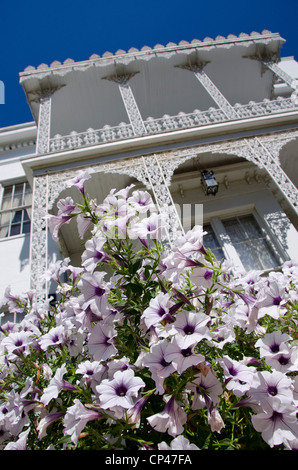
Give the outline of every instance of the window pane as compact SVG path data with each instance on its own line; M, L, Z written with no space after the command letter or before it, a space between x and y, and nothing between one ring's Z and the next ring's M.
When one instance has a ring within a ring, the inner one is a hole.
M13 198L13 207L18 207L22 205L23 205L23 193L24 185L22 184L17 184L15 186Z
M32 201L32 193L31 188L27 182L26 185L24 199L24 205L31 205Z
M0 238L4 238L8 236L9 230L10 218L11 214L10 212L6 212L2 214L0 218Z
M244 230L248 236L247 238L251 239L254 238L259 238L264 236L261 229L252 215L248 215L250 216L243 216L239 218L239 221Z
M21 222L22 218L22 211L20 210L21 211L16 211L13 216L12 224L19 223Z
M224 259L224 253L213 230L211 224L206 224L208 225L204 225L203 229L208 233L204 235L203 239L203 243L205 247L205 248L210 249L215 256L218 261L220 261Z
M0 238L6 238L8 236L9 230L9 225L4 225L0 227Z
M252 215L248 215L233 219L223 221L224 226L236 250L245 269L245 270L258 269L268 269L276 267L279 265L279 260L275 253L273 248L269 243L266 237L262 230L255 219Z
M10 236L12 236L20 234L21 230L21 224L19 223L20 224L11 225Z
M30 221L28 222L24 222L23 224L22 233L25 234L30 233Z
M27 183L19 183L17 184L8 186L4 188L1 206L0 221L0 238L4 238L10 236L18 235L22 233L25 234L30 232L30 218L31 214L32 192L30 185ZM20 208L25 205L29 207L25 209L16 210L19 206Z
M239 223L237 219L235 218L236 219L232 219L224 221L223 222L224 226L233 244L234 243L235 243L243 241L246 237L244 230L242 228Z

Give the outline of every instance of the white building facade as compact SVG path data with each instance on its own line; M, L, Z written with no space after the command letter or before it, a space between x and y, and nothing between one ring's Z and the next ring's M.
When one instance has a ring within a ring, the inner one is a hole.
M79 266L83 246L74 223L67 224L61 230L58 244L54 243L48 229L45 213L55 213L57 200L68 195L77 200L78 195L73 188L64 189L64 183L82 169L92 168L93 174L87 185L88 193L100 203L112 188L121 189L132 183L151 192L158 210L168 216L168 243L197 223L202 223L206 229L205 244L212 249L218 258L231 259L243 270L257 269L265 272L278 268L287 260L298 260L298 208L298 64L293 57L282 57L281 50L285 40L278 34L266 30L260 33L243 34L162 45L92 56L84 62L66 61L26 68L19 77L33 116L32 122L0 129L0 160L1 208L0 231L0 298L9 284L15 294L33 288L40 298L52 293L44 277L49 263L60 257L70 257L73 266ZM219 189L215 195L207 195L202 184L202 171L212 171Z

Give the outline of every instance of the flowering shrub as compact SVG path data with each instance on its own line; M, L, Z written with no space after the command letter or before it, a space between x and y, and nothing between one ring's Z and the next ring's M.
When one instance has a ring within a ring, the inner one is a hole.
M2 449L30 450L61 449L193 450L208 449L298 449L298 427L296 417L298 398L297 368L298 364L297 326L298 298L298 267L293 263L285 263L280 272L272 272L266 277L257 271L233 274L231 264L217 262L212 253L204 248L202 227L197 226L176 241L170 250L160 241L165 222L156 211L150 194L129 187L117 192L113 189L100 206L88 198L84 183L91 175L85 172L66 184L77 186L82 198L82 204L75 204L69 196L57 204L57 216L48 215L50 228L56 240L61 226L76 217L80 237L91 234L84 247L81 267L73 267L68 259L52 264L46 276L57 283L57 301L37 302L32 291L17 297L7 288L2 304L10 312L25 314L20 323L5 322L1 327L0 445Z

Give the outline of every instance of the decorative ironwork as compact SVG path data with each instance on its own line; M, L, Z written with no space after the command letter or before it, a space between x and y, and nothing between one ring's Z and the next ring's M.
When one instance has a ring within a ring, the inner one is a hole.
M74 132L66 136L56 135L50 139L50 152L56 152L89 146L90 145L97 145L136 137L135 130L131 124L121 123L117 126L112 127L107 125L98 130L90 129L84 132L78 133ZM145 134L149 135L186 129L226 122L230 120L221 109L210 108L206 111L202 111L196 110L192 113L184 113L182 112L175 116L164 115L163 117L156 119L149 117L143 123L145 130ZM291 98L285 98L279 97L275 100L264 99L262 102L257 103L252 101L245 105L235 104L234 108L237 115L237 120L272 115L278 113L284 113L298 110L298 103L294 103Z

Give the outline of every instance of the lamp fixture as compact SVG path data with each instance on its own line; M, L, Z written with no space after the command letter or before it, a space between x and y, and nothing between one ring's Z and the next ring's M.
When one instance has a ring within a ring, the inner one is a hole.
M201 181L206 195L210 195L211 194L215 196L218 191L218 184L214 176L214 172L212 170L210 171L205 170L201 172Z

